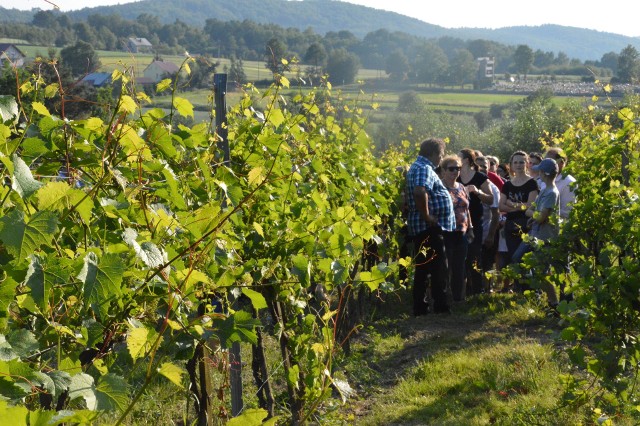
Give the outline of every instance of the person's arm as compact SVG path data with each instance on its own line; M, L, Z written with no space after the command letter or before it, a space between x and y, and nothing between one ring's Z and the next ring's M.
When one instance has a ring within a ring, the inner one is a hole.
M495 236L499 225L499 213L498 208L492 207L490 210L491 215L491 219L490 221L488 234L486 239L484 242L484 246L490 247L493 245Z
M487 180L485 180L481 186L481 191L478 191L478 195L482 203L486 204L491 205L494 201L493 195L490 186L490 182L487 178Z
M422 186L415 186L414 189L413 194L416 206L416 208L420 213L423 218L428 225L432 226L438 224L437 219L429 214L428 199L426 188Z
M529 207L525 213L527 217L533 218L533 220L539 224L542 224L548 221L553 209L549 208L543 208L537 213L533 206Z
M506 194L503 193L500 195L499 210L506 213L526 210L527 206L526 203L515 202L508 200Z
M531 207L531 206L536 199L538 195L539 191L537 190L533 190L529 192L528 198L526 203L524 203L526 207L527 208Z

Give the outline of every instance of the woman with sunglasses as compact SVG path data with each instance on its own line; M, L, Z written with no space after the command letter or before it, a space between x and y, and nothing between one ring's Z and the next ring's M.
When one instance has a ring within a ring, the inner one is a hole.
M535 180L527 172L528 155L523 151L516 151L511 156L509 165L512 176L510 180L506 182L501 191L499 207L499 210L506 213L506 219L504 225L504 234L507 246L507 257L509 264L514 253L522 241L522 235L527 233L527 223L528 219L525 213L536 198L538 194L538 186Z
M463 185L457 181L462 167L459 158L454 155L444 157L439 167L441 180L449 192L453 203L456 222L456 230L449 232L444 232L445 249L450 273L451 290L454 301L463 301L465 297L465 264L467 255L468 243L474 239L474 232L469 211L469 195Z

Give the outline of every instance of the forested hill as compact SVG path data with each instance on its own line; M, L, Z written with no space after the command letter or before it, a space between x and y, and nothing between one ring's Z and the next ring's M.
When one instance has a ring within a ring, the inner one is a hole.
M598 60L607 52L618 52L630 44L640 50L640 39L585 29L553 25L530 27L510 27L492 30L480 28L448 29L399 14L333 0L310 0L298 1L276 0L180 0L145 0L126 4L88 8L67 13L73 20L83 20L91 14L117 14L126 19L134 19L143 14L156 15L162 23L172 23L178 20L193 26L203 26L207 19L212 18L224 21L239 20L249 20L260 23L272 23L284 27L292 27L304 30L308 28L323 36L326 32L347 30L360 38L377 29L384 28L392 32L398 31L426 38L449 36L466 40L477 39L491 40L507 45L525 44L533 48L557 53L564 52L568 57L583 60ZM23 12L19 14L0 8L0 21L29 21L34 12Z

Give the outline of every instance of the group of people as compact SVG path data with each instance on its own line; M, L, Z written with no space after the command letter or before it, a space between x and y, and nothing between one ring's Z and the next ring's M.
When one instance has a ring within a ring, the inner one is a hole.
M559 234L559 221L568 218L574 198L573 187L575 179L561 172L568 161L561 148L550 148L544 155L517 151L512 154L507 165L502 165L497 157L484 155L472 149L464 148L456 155L445 155L445 141L432 138L422 142L418 157L407 172L405 194L408 234L414 245L415 272L413 288L413 312L415 316L423 315L431 311L435 313L450 313L451 302L463 301L466 296L490 291L489 282L484 273L495 268L500 269L511 263L520 263L524 255L533 249L532 240L547 242ZM556 305L559 298L551 285L543 287L551 305Z

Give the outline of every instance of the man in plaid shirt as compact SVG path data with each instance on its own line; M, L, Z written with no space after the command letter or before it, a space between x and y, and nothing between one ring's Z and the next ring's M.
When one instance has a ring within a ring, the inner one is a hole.
M416 253L413 292L413 310L415 316L424 315L429 311L426 293L429 285L429 275L431 284L431 295L434 301L433 312L438 313L450 313L447 297L449 274L442 231L454 231L456 226L452 200L447 190L435 172L436 167L444 156L445 144L443 140L432 138L422 142L417 160L411 165L406 178L406 189L408 209L408 230L413 239Z

